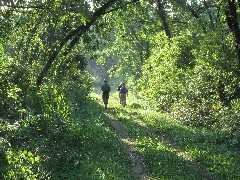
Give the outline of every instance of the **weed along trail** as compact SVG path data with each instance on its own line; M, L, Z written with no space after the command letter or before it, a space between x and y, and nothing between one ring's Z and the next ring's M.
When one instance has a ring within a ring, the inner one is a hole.
M147 124L137 117L133 115L131 120L137 124L138 124L146 129L148 134L151 134L152 137L160 142L161 142L166 146L167 146L178 156L186 160L187 163L197 175L200 179L207 180L215 180L217 179L214 174L214 173L209 172L204 166L197 162L192 159L184 150L184 149L174 143L172 143L170 139L160 133L159 129L151 127L150 129ZM126 111L129 113L131 113L132 112ZM166 163L168 163L167 161Z
M143 180L147 179L145 172L146 172L141 156L137 153L134 147L134 143L130 141L130 139L127 132L116 118L109 112L110 118L111 119L110 123L114 129L118 132L119 136L124 144L128 153L130 159L131 165L131 171L133 175L136 179Z
M102 105L102 110L107 117L106 120L112 132L116 134L116 138L123 147L122 152L126 157L126 168L128 168L131 175L137 180L150 180L167 179L171 180L180 179L208 180L227 179L238 179L238 171L233 168L235 167L239 167L239 153L237 150L233 150L226 144L219 143L218 136L220 132L215 132L210 130L185 126L178 121L167 114L157 112L149 109L144 106L144 102L133 97L128 97L126 107L122 107L119 103L118 95L113 93L110 97L108 109L104 109ZM100 97L96 95L100 103ZM236 175L231 174L234 170Z
M127 149L131 162L131 170L136 179L142 180L146 180L157 179L160 177L151 177L147 175L147 169L145 165L144 164L143 156L141 155L135 150L137 145L132 141L129 135L128 131L120 121L112 115L110 111L108 111L111 120L110 122L112 126L118 133L121 140L125 145ZM139 127L143 127L148 130L147 131L146 133L151 135L155 139L169 147L177 156L182 158L183 159L187 160L186 162L187 166L191 167L192 171L197 175L199 179L208 180L216 180L216 178L214 174L209 172L206 168L199 163L194 161L190 156L188 156L186 152L180 147L172 143L171 142L167 137L161 136L158 129L148 127L147 124L137 117L133 115L130 120L134 123L139 125ZM165 168L169 168L168 166L172 166L172 162L167 162L163 160L166 166ZM126 107L125 110L127 114L131 114L131 113ZM178 171L177 167L175 171ZM136 131L138 131L137 129L136 127Z

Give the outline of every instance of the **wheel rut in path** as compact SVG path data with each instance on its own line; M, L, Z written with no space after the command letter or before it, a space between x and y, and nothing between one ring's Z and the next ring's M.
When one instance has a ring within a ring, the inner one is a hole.
M111 120L110 121L111 126L117 131L121 140L124 144L126 148L130 158L131 164L131 171L136 180L148 180L153 179L148 176L147 175L147 170L143 162L142 156L137 152L135 151L134 147L134 143L130 141L130 139L128 133L117 119L108 111L109 116ZM171 143L171 142L168 138L164 137L159 134L158 129L153 128L149 128L145 123L138 118L133 116L132 120L136 122L142 126L147 128L151 134L152 134L161 141L165 142L165 144L169 146L173 149L174 149L175 153L187 160L188 160L189 165L196 171L199 176L199 177L203 179L216 180L215 174L208 171L206 167L202 166L200 163L196 162L188 156L182 148L175 144Z
M142 158L139 153L136 152L134 148L134 143L130 141L130 139L127 132L126 131L117 119L109 112L110 119L111 119L110 123L113 128L117 131L121 140L125 146L127 150L130 159L131 165L131 171L134 177L138 180L144 180L148 179L146 175L146 171Z

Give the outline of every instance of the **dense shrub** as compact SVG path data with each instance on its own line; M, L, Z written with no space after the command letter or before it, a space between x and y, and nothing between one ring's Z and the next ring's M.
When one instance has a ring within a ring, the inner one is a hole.
M7 59L2 57L0 60L1 60L0 69L0 116L3 117L14 120L15 119L21 118L24 113L25 109L25 103L24 98L26 90L28 86L28 80L27 78L28 74L28 70L21 65L16 62L12 59Z
M29 74L30 69L12 60L2 59L0 69L0 103L1 120L0 133L0 150L1 166L0 171L2 175L0 178L7 179L48 179L49 175L46 170L42 169L43 164L50 168L51 162L60 163L55 158L55 154L50 157L39 156L45 154L48 148L50 151L57 150L60 152L69 152L63 156L71 157L71 162L75 157L69 148L73 147L73 151L78 152L74 148L78 146L77 142L81 142L79 138L80 133L79 128L73 127L73 119L83 110L90 92L92 79L88 73L80 70L74 70L74 75L65 77L61 79L55 76L47 81L38 89L35 85L34 80ZM68 148L64 150L62 148L66 145ZM73 140L70 143L69 139Z
M184 35L172 38L171 41L161 33L157 34L152 42L155 46L152 50L150 57L142 68L143 72L143 76L139 79L138 84L136 89L140 90L140 94L145 97L148 103L148 107L152 107L158 110L168 112L184 124L192 126L212 128L225 126L230 127L229 131L233 133L232 141L238 143L239 135L239 127L237 121L239 115L239 111L233 109L240 96L239 79L237 73L237 60L235 56L229 56L234 50L229 46L230 40L226 39L222 44L222 39L224 35L214 33L214 32L199 36L194 35L185 31Z

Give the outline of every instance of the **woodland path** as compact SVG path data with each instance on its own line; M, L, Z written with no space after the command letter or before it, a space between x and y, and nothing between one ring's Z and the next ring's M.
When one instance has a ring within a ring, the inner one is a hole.
M134 143L130 141L130 139L127 132L116 118L108 111L111 120L110 123L113 128L118 132L119 136L119 137L124 144L128 153L130 159L131 165L131 171L133 175L136 179L143 180L149 179L146 174L146 169L145 169L143 161L140 155L134 149Z
M138 180L152 180L152 178L147 175L147 170L145 165L144 164L143 157L138 153L134 150L134 142L131 141L128 135L127 131L123 126L111 113L111 111L107 110L108 113L110 117L110 123L112 127L116 130L119 135L119 137L124 144L128 152L131 163L131 171L134 177ZM214 174L209 172L207 169L197 162L190 160L190 164L195 170L198 174L200 179L212 180L216 179ZM166 139L158 135L158 130L154 129L149 129L152 133L156 134L157 138L162 141L162 140L176 150L178 154L180 154L186 158L186 159L190 159L185 153L182 149L172 144ZM143 126L147 127L147 125L142 121L136 117L132 120L135 121Z
M118 119L114 117L111 113L111 110L106 110L109 115L110 119L110 123L111 125L117 132L121 141L122 141L126 148L131 164L131 171L136 180L151 180L152 178L148 176L148 171L145 165L144 164L144 157L135 150L135 144L131 141L127 131ZM186 154L183 149L182 149L176 145L171 143L166 137L163 137L159 134L157 129L153 129L148 127L145 123L138 118L134 116L132 120L136 122L142 126L147 127L159 140L163 141L174 149L175 149L176 153L188 160L190 161L188 161L190 165L195 171L199 176L200 179L209 180L215 180L216 178L214 174L208 171L206 167L203 166L199 163L193 160L189 157Z
M144 163L144 156L141 154L136 150L137 145L136 143L132 141L130 136L129 131L125 126L124 122L123 122L114 116L110 106L110 108L109 109L105 109L106 113L108 114L110 126L112 126L114 130L116 130L120 140L124 145L128 154L131 165L131 170L130 170L135 180L158 180L155 178L151 177L150 172L150 171L146 166ZM184 158L188 164L188 165L197 175L199 179L206 180L215 180L217 179L214 173L208 171L206 167L201 164L193 159L186 153L184 149L177 144L173 143L168 137L164 136L160 133L159 134L159 129L155 129L151 127L150 127L141 119L137 116L133 115L131 115L131 120L132 122L137 124L146 129L147 129L148 133L154 136L154 138L159 139L159 142L162 142L173 149L175 153L179 156ZM123 111L129 114L133 114L131 112L131 108L127 105L128 106L123 109ZM114 103L118 103L119 99L113 96L111 100L112 101L114 101ZM96 96L100 103L102 101L100 96Z

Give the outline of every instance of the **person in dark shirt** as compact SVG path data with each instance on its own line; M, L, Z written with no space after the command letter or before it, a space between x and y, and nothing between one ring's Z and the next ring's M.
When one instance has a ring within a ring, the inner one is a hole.
M109 98L109 94L111 90L110 86L107 81L108 80L104 79L104 82L101 87L102 93L102 97L105 109L107 109L108 100Z

